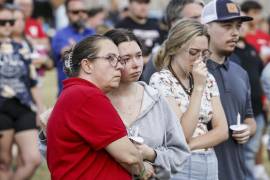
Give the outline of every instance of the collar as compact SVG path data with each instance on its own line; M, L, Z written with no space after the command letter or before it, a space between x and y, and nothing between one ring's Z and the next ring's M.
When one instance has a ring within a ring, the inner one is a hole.
M94 29L87 27L85 27L81 33L78 32L78 31L73 25L69 24L68 27L73 33L78 34L79 33L80 34L87 34L91 33L94 34L95 33Z
M64 80L63 81L64 89L66 89L66 88L74 85L78 85L87 86L99 89L99 88L92 83L88 81L81 78L75 77L72 77L68 78Z
M211 69L223 68L227 71L228 71L230 66L229 63L230 59L229 61L229 57L227 57L224 62L223 64L216 63L216 62L210 59L207 61L207 67L209 67Z

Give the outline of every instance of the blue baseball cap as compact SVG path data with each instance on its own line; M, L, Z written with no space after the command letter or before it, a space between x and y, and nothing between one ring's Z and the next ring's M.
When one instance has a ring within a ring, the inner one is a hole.
M205 5L205 7L203 8L201 20L202 24L206 24L212 22L221 22L233 20L241 20L242 22L249 21L253 20L253 18L248 16L245 16L241 15L241 12L239 6L234 2L230 0L212 0L212 1Z

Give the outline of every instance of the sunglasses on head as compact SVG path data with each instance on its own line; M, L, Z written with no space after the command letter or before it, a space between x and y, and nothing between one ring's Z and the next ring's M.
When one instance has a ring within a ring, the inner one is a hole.
M15 23L15 20L13 19L0 19L0 26L5 26L8 22L12 27Z
M85 10L69 10L69 12L75 15L76 15L80 13L85 13L86 15L87 11Z

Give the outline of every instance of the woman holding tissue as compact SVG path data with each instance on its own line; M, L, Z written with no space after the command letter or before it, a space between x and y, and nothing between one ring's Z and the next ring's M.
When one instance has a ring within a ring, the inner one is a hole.
M129 137L142 154L144 161L153 165L155 172L155 177L158 179L170 179L172 175L180 171L184 162L186 161L189 155L189 151L180 125L175 114L170 108L165 99L155 90L142 82L137 82L143 70L143 59L141 47L141 44L133 33L127 30L121 29L117 29L106 32L105 36L111 38L118 47L120 57L126 64L120 73L122 74L119 87L107 94L109 97L113 105L117 110L129 132Z
M228 138L228 130L225 115L220 101L218 88L214 78L207 70L205 62L209 57L211 53L208 48L209 40L209 36L204 26L198 22L193 20L180 20L170 31L167 39L163 44L162 48L160 49L156 58L156 65L161 71L154 74L150 80L150 85L159 90L166 96L169 103L176 113L181 124L187 141L192 154L185 164L183 169L173 178L178 180L195 179L214 180L218 179L218 168L217 159L213 147L222 142ZM208 124L212 126L212 130L208 131Z

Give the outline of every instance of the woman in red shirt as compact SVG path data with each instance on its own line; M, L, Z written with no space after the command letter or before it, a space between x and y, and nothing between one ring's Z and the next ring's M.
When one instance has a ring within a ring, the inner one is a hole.
M50 116L47 128L47 156L48 166L53 180L62 179L88 179L99 179L103 180L110 179L131 179L131 174L139 176L140 179L146 179L152 175L147 164L143 164L141 156L131 142L127 139L127 133L122 121L105 94L114 88L118 87L124 62L119 57L119 53L116 45L105 36L95 35L84 39L80 42L67 54L65 62L65 70L69 78L63 82L64 88Z

